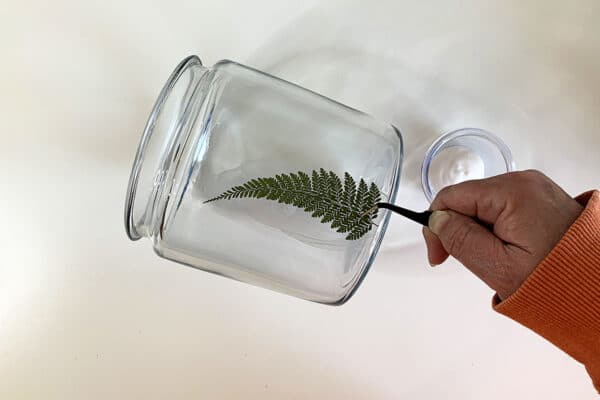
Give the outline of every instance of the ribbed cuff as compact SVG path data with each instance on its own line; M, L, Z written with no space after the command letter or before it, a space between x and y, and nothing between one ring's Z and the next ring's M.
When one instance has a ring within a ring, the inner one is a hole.
M495 296L493 302L494 309L538 333L585 365L597 389L600 393L600 192L594 191L580 196L576 199L586 208L548 256L544 259L516 292L504 301Z

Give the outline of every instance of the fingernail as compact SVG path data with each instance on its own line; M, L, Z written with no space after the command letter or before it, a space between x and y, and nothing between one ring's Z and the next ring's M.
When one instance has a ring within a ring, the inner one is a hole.
M432 267L433 268L439 265L440 264L436 264L429 262L431 268Z
M429 219L429 229L438 236L443 228L450 218L450 214L445 211L434 211L431 215Z

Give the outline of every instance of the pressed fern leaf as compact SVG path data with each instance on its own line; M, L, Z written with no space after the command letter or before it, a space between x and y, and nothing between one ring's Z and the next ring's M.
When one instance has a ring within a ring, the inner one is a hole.
M242 198L266 199L292 205L310 213L312 217L319 218L322 223L331 223L331 228L340 233L346 234L346 239L351 240L359 239L371 230L378 213L377 204L382 200L379 188L373 182L369 185L361 178L358 185L352 176L346 172L343 180L332 171L327 171L322 168L318 171L313 170L310 175L301 171L296 173L280 174L273 177L267 177L251 179L241 185L232 187L218 196L204 202L207 203L219 200L228 200Z

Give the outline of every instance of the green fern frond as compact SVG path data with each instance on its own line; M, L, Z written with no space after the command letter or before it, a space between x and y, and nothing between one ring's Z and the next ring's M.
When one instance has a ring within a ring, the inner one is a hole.
M378 213L377 203L381 201L381 192L375 183L368 184L361 178L358 184L349 173L345 172L343 182L336 173L322 168L318 171L314 170L310 174L300 171L296 173L280 174L273 177L254 178L241 185L232 187L218 196L204 202L208 203L220 200L227 200L243 198L265 199L293 205L311 214L315 218L319 218L322 223L330 223L333 230L346 234L346 240L357 240L369 232L372 228Z

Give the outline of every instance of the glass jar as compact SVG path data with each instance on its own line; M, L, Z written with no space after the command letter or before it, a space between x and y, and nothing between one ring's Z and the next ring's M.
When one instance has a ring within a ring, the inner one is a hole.
M382 210L375 222L377 226L359 240L349 240L299 208L263 199L239 199L208 203L204 202L230 188L255 178L300 171L309 172L323 168L343 176L345 172L374 183L380 188L383 201L393 202L398 186L402 161L402 139L397 129L361 112L293 84L231 61L221 61L207 69L195 55L179 63L160 94L143 134L135 159L127 193L125 222L128 235L133 241L145 236L152 240L156 253L165 258L242 281L314 301L331 304L342 304L352 295L372 264L385 232L390 214Z
M403 141L399 130L368 115L286 81L231 61L224 60L207 69L196 56L190 56L179 64L162 90L149 118L137 151L129 183L125 208L125 227L131 240L149 237L157 254L167 259L221 275L309 300L329 304L343 304L354 293L375 259L390 218L389 210L380 210L373 229L358 240L349 240L299 208L263 199L235 199L205 203L210 199L251 179L301 171L308 173L322 168L342 176L347 172L355 178L375 183L381 191L381 201L394 203L399 184L403 157ZM468 138L470 130L461 134L451 133L440 138L430 149L423 165L423 185L428 196L434 195L429 179L431 164L442 170L453 166L436 163L436 156L443 150L468 143L470 152L488 148ZM483 177L506 171L482 168ZM486 137L486 131L476 130L478 140ZM511 159L506 162L506 170L513 168Z

